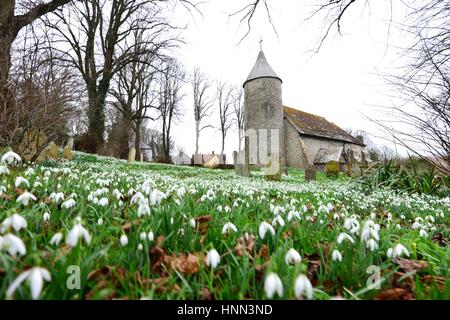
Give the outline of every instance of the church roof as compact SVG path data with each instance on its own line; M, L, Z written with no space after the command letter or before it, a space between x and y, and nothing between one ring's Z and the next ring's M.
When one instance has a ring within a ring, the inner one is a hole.
M260 78L275 78L281 81L282 82L281 78L279 77L268 63L262 50L261 50L258 55L256 62L254 66L243 85L244 87L247 82Z
M285 106L284 111L285 118L292 123L299 133L303 135L318 137L351 143L363 146L366 146L360 141L335 124L328 121L323 117L309 113Z

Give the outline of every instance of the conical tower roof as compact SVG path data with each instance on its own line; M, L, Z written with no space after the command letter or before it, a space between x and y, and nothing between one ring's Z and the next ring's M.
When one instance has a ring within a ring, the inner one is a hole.
M260 78L274 78L279 80L282 82L281 78L279 77L268 63L262 50L261 50L258 55L256 62L254 66L243 85L244 87L247 82Z

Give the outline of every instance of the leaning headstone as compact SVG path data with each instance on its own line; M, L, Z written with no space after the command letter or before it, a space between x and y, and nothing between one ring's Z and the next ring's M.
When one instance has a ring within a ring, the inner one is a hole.
M237 151L233 151L233 162L235 170L236 175L242 175L242 164L239 164L238 161L238 153Z
M144 157L143 153L140 153L140 162L144 162Z
M69 146L73 151L74 145L74 139L75 138L71 137L68 139L67 146Z
M326 163L326 167L325 169L327 178L328 177L338 177L339 173L339 162L337 161L328 161L330 162Z
M129 150L128 161L129 163L133 163L135 161L136 153L136 149L133 147L132 146Z
M70 161L73 160L73 153L72 148L68 145L66 145L63 150L63 158Z
M58 157L58 149L55 143L53 142L51 142L47 148L47 154L46 152L47 158L48 159L57 159Z
M312 181L316 180L316 171L315 167L310 166L305 169L305 180L308 181Z
M25 162L29 162L32 158L38 152L42 149L47 142L47 138L46 134L42 131L31 128L27 130L24 134L23 138L18 148L18 152L22 157Z

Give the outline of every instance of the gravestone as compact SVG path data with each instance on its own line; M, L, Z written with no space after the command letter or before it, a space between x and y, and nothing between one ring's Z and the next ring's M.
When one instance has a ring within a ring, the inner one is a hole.
M18 148L18 152L22 157L25 162L29 162L36 153L44 146L47 141L47 135L42 131L31 128L27 130L24 134L23 138Z
M275 156L271 155L270 158L269 166L265 167L261 167L264 174L265 179L267 180L276 181L280 181L281 179L281 171L282 173L281 167L281 163L279 157L280 156Z
M144 156L142 152L140 154L140 162L144 162Z
M66 145L63 150L63 158L70 161L73 160L73 155L72 148L68 145Z
M305 180L308 181L312 181L316 180L316 170L314 166L308 166L305 170Z
M133 163L135 161L136 153L136 149L133 147L132 146L129 150L128 161L128 163Z
M53 142L51 142L47 148L47 150L46 155L47 159L57 159L58 157L58 149L55 143Z
M71 137L68 139L67 146L69 146L71 149L72 151L74 147L74 139L75 138Z
M339 173L339 162L337 161L330 161L326 163L326 167L325 170L327 178L328 177L338 177Z

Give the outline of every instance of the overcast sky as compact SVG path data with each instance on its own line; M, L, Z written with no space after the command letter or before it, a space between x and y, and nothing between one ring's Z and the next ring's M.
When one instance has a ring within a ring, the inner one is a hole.
M250 34L239 44L239 41L246 32L246 25L239 25L239 17L230 18L229 14L241 8L248 1L240 0L217 0L206 2L200 7L202 15L197 14L189 15L185 10L178 8L173 19L180 25L188 25L182 36L186 42L175 54L189 72L195 67L199 67L213 79L223 80L241 86L254 65L259 49L259 39L263 37L263 50L269 63L283 81L283 101L284 105L322 116L343 128L362 129L374 134L378 134L375 126L364 118L362 114L373 114L375 105L386 105L390 103L389 88L380 77L380 73L389 72L402 63L397 46L401 46L407 36L395 28L395 19L402 19L403 7L394 7L394 24L389 24L390 1L378 0L371 3L376 5L366 9L356 6L349 11L343 23L343 36L337 36L335 28L318 53L314 53L318 41L323 34L324 22L321 17L305 20L315 8L311 4L315 1L283 0L271 1L271 13L278 37L270 24L262 6L256 13L252 21ZM177 144L182 146L188 154L193 154L195 133L192 107L191 88L187 85L184 103L185 115L174 128L174 138ZM200 138L200 152L207 153L213 151L220 152L220 131L208 128ZM227 157L230 161L232 151L237 149L237 134L235 129L226 139L226 149ZM209 120L213 125L218 126L218 115L216 111Z

